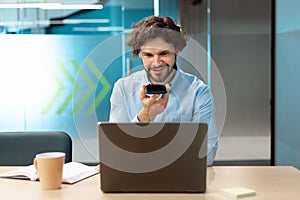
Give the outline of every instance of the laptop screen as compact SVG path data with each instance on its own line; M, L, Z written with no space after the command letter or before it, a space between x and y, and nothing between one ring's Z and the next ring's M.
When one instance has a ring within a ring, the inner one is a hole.
M105 192L205 192L206 186L206 159L207 137L207 124L203 123L194 123L190 122L182 123L171 122L167 123L118 123L98 122L99 142L99 149L101 172L101 189Z

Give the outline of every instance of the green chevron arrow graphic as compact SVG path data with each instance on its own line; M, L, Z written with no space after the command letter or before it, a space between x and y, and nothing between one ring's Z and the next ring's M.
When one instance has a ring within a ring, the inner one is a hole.
M55 102L59 97L64 89L64 87L62 83L56 75L52 70L49 69L51 68L47 68L53 78L57 84L58 85L58 89L54 95L51 99L50 101L42 112L42 114L46 114L54 104Z
M87 114L92 114L94 110L96 110L99 105L107 94L111 88L111 86L104 76L102 74L98 69L96 65L91 61L93 60L86 60L87 64L91 70L93 72L100 82L102 84L103 88L99 94L98 94L96 98L90 106L87 112Z
M102 84L103 88L89 107L86 112L88 114L92 114L102 101L107 94L111 88L111 86L109 83L99 70L92 60L87 60L86 63L88 67L92 72L100 83ZM74 68L81 76L88 87L87 91L81 96L79 101L74 107L71 114L77 114L83 106L88 100L90 96L94 93L96 89L97 83L93 83L92 79L88 75L85 71L80 69L80 66L76 60L71 60L70 62ZM55 113L59 115L63 113L67 107L71 102L73 98L79 92L80 86L67 68L60 60L56 61L59 68L63 73L63 74L69 81L72 84L73 88L67 96L59 107ZM53 71L49 68L48 70L58 86L58 89L47 105L42 112L42 114L47 114L51 108L59 98L63 98L61 96L65 87L63 83Z
M57 62L57 63L60 68L66 76L69 81L74 85L74 90L69 93L69 94L57 111L56 114L60 114L63 113L66 108L71 101L73 96L75 96L77 93L79 89L79 86L71 74L67 69L62 62L58 61ZM75 68L76 70L76 67Z
M77 114L81 108L87 100L91 94L92 94L96 87L95 85L86 73L85 71L81 70L79 65L75 60L71 60L71 62L73 65L77 70L87 84L88 85L88 89L84 94L78 103L74 108L73 110L73 114Z

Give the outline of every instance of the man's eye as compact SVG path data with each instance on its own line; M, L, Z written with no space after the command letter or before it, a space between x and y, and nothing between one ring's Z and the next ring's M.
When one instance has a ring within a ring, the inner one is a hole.
M148 57L152 57L153 55L149 53L143 53L142 56Z
M170 55L170 52L166 51L165 52L161 52L160 55L162 56L166 56Z

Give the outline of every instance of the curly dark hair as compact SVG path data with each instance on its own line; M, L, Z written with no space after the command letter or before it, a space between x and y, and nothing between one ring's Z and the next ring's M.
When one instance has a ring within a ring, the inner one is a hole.
M167 43L171 44L175 47L175 51L181 52L186 45L187 39L187 34L181 30L180 26L176 25L173 19L169 17L150 16L132 25L133 29L128 35L126 44L132 49L132 56L139 56L141 46L149 39L153 39L159 37L163 38Z

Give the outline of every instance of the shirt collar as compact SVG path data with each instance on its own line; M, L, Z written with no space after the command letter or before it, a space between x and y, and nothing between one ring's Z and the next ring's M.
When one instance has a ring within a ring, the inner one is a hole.
M178 80L178 77L181 75L179 75L181 72L182 71L178 68L177 68L175 76L173 78L170 83L170 86L175 86L173 85L177 84Z

